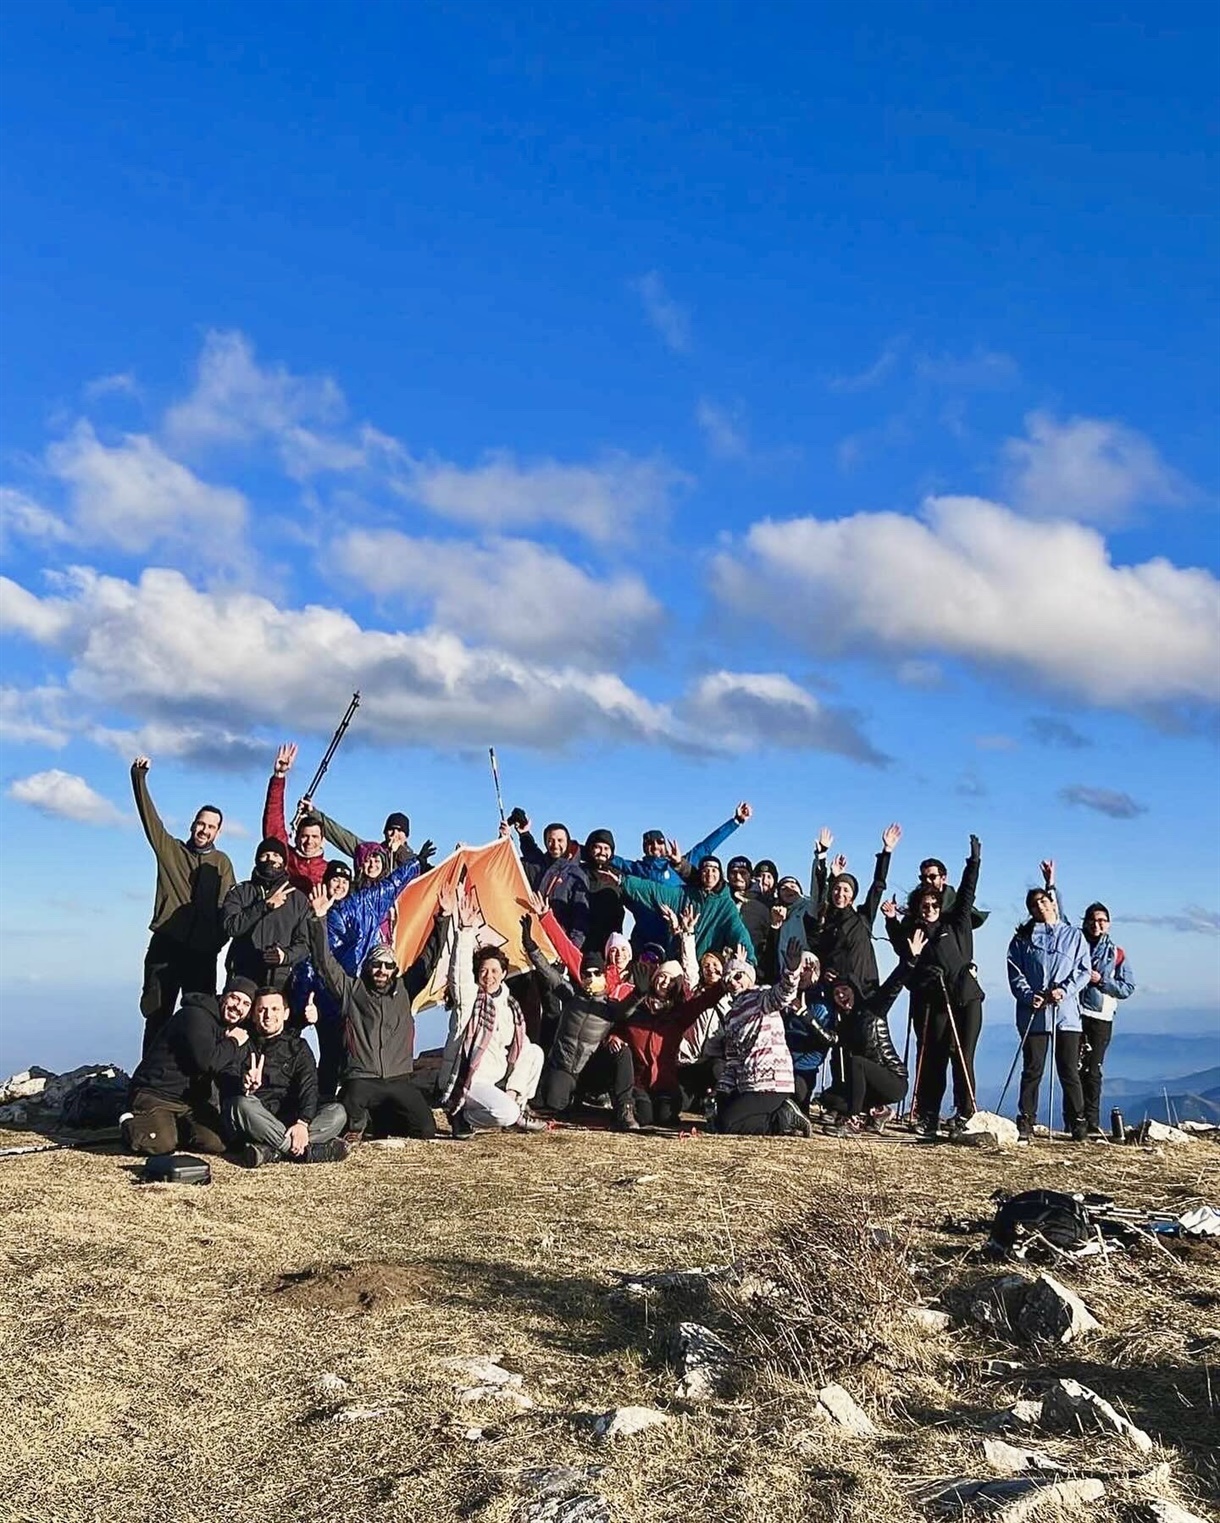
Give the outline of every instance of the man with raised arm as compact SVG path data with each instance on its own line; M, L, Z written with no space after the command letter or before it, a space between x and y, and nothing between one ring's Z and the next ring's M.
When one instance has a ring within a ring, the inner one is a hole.
M519 852L531 887L545 899L567 935L577 947L583 948L589 929L590 878L566 825L554 821L545 827L543 837L545 850L540 850L530 830L530 822L520 810L514 810L519 839Z
M827 891L826 901L817 914L806 914L804 918L809 948L817 954L828 983L838 979L850 981L864 995L870 995L879 985L878 969L872 943L872 927L885 893L891 854L903 836L901 826L894 822L882 834L883 850L877 854L873 879L863 904L858 910L854 905L860 889L857 879L843 869L843 859L837 857Z
M321 882L326 870L323 829L318 816L307 812L301 816L296 826L293 846L288 849L287 872L292 885L308 896ZM286 779L299 751L295 743L286 743L279 747L267 790L262 821L263 836L286 842L290 839L284 809Z
M156 888L140 1005L145 1021L144 1050L173 1013L181 993L197 991L215 996L217 956L226 939L222 924L221 905L236 879L230 860L215 844L223 825L222 811L212 804L198 808L186 842L170 837L150 797L147 780L151 759L140 755L132 762L131 777L138 815L157 862Z

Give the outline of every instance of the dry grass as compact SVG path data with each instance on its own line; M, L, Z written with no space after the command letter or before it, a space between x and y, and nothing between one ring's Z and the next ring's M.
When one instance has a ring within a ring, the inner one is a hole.
M620 1523L913 1519L937 1477L983 1473L980 1442L989 1418L1049 1371L1078 1375L1154 1433L1180 1499L1200 1509L1215 1490L1220 1361L1220 1255L1205 1247L1064 1270L1105 1324L1098 1339L1048 1356L997 1346L980 1332L918 1333L894 1313L889 1337L879 1319L907 1282L926 1299L991 1271L971 1258L980 1240L940 1232L945 1216L990 1216L992 1191L1045 1185L1106 1190L1132 1206L1220 1199L1220 1151L1202 1143L1174 1153L1044 1146L1015 1156L877 1142L654 1138L565 1131L363 1151L343 1166L246 1171L219 1161L210 1188L138 1187L129 1159L67 1152L0 1160L6 1204L1 1386L5 1516L22 1520L327 1520L331 1523L509 1523L519 1505L522 1468L558 1462L605 1467L595 1481ZM885 1430L865 1444L810 1427L810 1382L834 1354L824 1326L816 1334L819 1359L762 1361L738 1400L684 1409L652 1336L676 1313L662 1298L640 1303L616 1294L620 1272L724 1263L751 1254L803 1284L784 1247L813 1253L855 1341L842 1378ZM459 1406L442 1356L493 1352L522 1374L537 1406L517 1416L495 1405ZM1147 1487L1148 1459L1102 1438L1038 1444L1090 1470L1132 1474L1111 1486L1110 1518ZM662 1406L675 1423L610 1446L596 1442L571 1415L628 1403ZM894 1240L882 1248L830 1208L854 1192L868 1201L869 1225L889 1228ZM983 1376L979 1360L995 1353L1030 1361L1018 1378ZM383 1416L345 1424L331 1414L345 1404L386 1409ZM324 1371L351 1383L340 1396L317 1386Z

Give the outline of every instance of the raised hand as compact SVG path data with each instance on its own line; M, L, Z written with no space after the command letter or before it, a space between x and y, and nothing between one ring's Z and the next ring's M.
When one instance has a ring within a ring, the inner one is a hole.
M833 876L838 876L846 872L848 864L848 860L844 854L839 853L832 860L830 864L830 871Z
M921 927L915 927L908 941L908 946L913 959L918 959L927 945L927 936Z
M274 765L274 775L278 777L286 777L296 759L298 748L295 743L286 743L279 746Z
M314 992L310 991L302 1013L304 1022L308 1025L316 1025L319 1018Z
M468 887L463 893L459 902L457 916L459 929L472 929L476 927L480 917L478 901L473 889Z
M748 956L746 946L739 942L734 949L733 955L736 960L743 961L748 961Z
M152 763L150 758L146 756L138 756L133 760L131 769L133 773L146 773L150 768Z
M800 969L807 954L807 950L799 939L795 937L790 940L785 953L785 961L788 971L796 971Z
M533 943L533 936L532 932L533 924L533 917L528 914L521 916L520 923L520 928L523 945L529 945Z
M442 913L451 919L456 918L458 902L458 887L456 881L451 881L439 890L437 897L438 907Z
M752 807L747 801L743 801L738 804L734 813L734 818L739 825L746 823L752 817L753 811Z
M262 1085L265 1060L264 1055L252 1055L243 1079L243 1086L245 1094L250 1095L255 1094Z
M418 851L417 856L421 864L421 871L427 871L430 867L432 858L436 852L435 843L430 839L425 839Z
M498 835L500 839L508 839L511 834L511 830L506 820L502 820L499 825L498 830Z
M319 884L309 893L309 900L311 908L315 916L320 919L325 919L331 907L330 897L325 887Z
M266 908L277 909L283 906L293 889L291 884L286 881L265 897Z
M828 827L822 826L819 831L815 841L815 846L818 851L823 853L828 851L834 840L833 834Z
M891 897L890 899L883 901L880 907L881 911L886 919L897 919L899 912L899 908L896 899Z
M1054 886L1055 880L1055 863L1054 859L1044 859L1039 864L1040 870L1047 888Z
M658 908L661 918L669 931L675 935L679 933L680 924L677 912L669 904L663 904Z
M770 925L771 929L776 930L780 929L785 922L788 914L787 907L780 904L776 904L771 907L770 914Z
M897 823L892 823L882 833L883 846L887 852L892 852L902 838L902 826Z
M676 866L680 864L682 860L682 852L678 842L674 839L669 839L666 844L666 849L668 860Z
M694 904L688 903L683 906L678 918L678 928L682 935L693 935L698 924L699 912Z

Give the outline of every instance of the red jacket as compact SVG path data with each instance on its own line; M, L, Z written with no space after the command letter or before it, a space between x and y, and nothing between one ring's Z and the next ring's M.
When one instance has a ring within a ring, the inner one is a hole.
M682 1039L697 1017L717 1002L724 992L723 984L716 984L661 1012L651 1011L642 998L625 1013L624 1021L614 1031L627 1042L632 1054L636 1086L645 1090L675 1093L679 1091L678 1052Z
M289 837L284 808L285 778L273 775L269 780L263 814L262 829L264 837L273 837L285 843L288 852L287 869L291 885L308 895L322 880L328 863L324 852L313 858L305 858L298 853Z

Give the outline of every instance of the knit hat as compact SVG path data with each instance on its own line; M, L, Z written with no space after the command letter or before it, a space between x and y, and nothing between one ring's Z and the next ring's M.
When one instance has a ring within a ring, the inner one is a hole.
M368 967L375 962L387 961L393 964L397 972L397 964L393 946L385 942L379 942L370 949L364 961L364 968Z
M831 878L829 887L833 889L834 885L839 882L847 882L851 884L853 899L858 896L859 890L859 883L855 876L849 873L845 872Z
M273 836L268 836L261 841L255 853L256 859L265 853L273 852L279 855L282 861L286 864L288 859L288 848L282 840Z
M644 944L638 955L639 960L659 964L664 960L665 950L660 944L653 942Z
M257 986L253 980L240 976L232 976L227 979L221 997L230 993L238 993L244 995L252 1002L257 992Z
M656 829L651 829L643 832L642 843L645 851L649 845L661 844L665 846L666 838L663 831Z
M384 846L378 842L361 842L356 848L354 855L354 864L358 874L366 874L369 861L375 857L380 858L382 865L382 877L392 869L389 854Z
M769 871L773 877L778 880L779 876L778 869L775 863L770 859L763 858L757 861L754 865L754 874L760 876L765 871Z
M383 837L393 829L401 830L408 838L410 834L410 821L407 815L401 812L393 812L387 816L383 829Z
M589 974L603 974L605 970L605 961L601 954L592 950L583 953L581 960L581 975L585 976Z
M606 942L604 950L607 959L615 949L625 949L630 951L630 940L621 932L612 932Z
M726 877L738 869L744 870L749 877L753 875L753 867L749 858L743 855L738 855L731 858L728 863L725 872Z
M328 885L337 878L343 877L350 882L353 876L352 870L347 863L339 860L335 860L327 863L323 876L322 883Z
M753 986L756 981L756 971L754 966L745 958L732 957L725 967L725 978L732 974L744 974L748 979L749 985Z
M673 959L669 959L659 964L654 972L666 974L671 979L677 981L684 977L681 963Z
M798 894L803 895L804 891L803 886L798 878L793 875L786 875L778 879L777 885L777 889L788 883L792 884L798 889Z
M592 831L587 835L585 843L586 848L596 844L604 844L609 846L613 854L616 850L615 839L610 829L599 828Z

